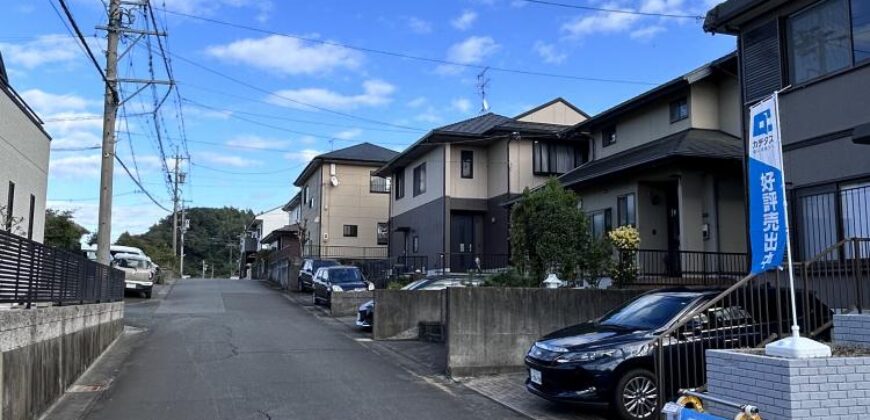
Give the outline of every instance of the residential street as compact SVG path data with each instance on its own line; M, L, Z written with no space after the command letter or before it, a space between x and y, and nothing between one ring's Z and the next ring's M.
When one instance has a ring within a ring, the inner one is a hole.
M164 299L151 301L128 299L126 324L145 328L112 384L90 408L85 419L296 419L313 418L442 419L523 418L515 413L459 385L438 381L411 373L389 358L373 351L355 339L343 325L324 321L278 292L257 281L191 279L179 281Z

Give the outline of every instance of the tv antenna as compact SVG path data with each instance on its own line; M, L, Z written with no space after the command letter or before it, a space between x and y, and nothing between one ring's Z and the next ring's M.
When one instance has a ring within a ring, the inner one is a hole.
M490 81L490 79L485 75L489 67L485 67L477 76L477 86L478 90L481 100L481 105L480 114L483 114L490 111L490 107L486 98L486 89Z

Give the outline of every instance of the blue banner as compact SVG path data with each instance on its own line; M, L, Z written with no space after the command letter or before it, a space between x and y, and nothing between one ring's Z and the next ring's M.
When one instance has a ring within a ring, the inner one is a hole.
M787 244L786 209L782 159L782 147L778 113L778 96L776 94L750 108L750 117L748 171L750 246L752 260L751 273L755 274L778 268L782 263Z

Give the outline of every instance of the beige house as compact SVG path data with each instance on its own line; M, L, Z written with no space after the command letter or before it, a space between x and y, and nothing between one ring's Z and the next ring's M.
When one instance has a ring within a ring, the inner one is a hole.
M1 228L36 241L42 242L44 235L47 184L50 150L50 136L44 131L42 121L9 84L1 56L0 58L0 126L0 212Z
M733 53L607 110L575 126L566 134L589 145L590 161L559 177L562 184L578 192L579 204L589 217L593 232L600 236L613 227L633 224L639 230L643 252L640 259L642 273L666 275L722 273L745 274L746 232L742 162L740 86L737 77L737 60Z
M430 268L448 268L454 271L466 270L479 258L482 266L507 266L509 212L502 204L521 194L525 188L539 186L549 177L566 173L589 158L586 140L559 138L558 133L588 118L586 114L563 99L558 98L513 118L490 113L434 129L387 163L377 174L392 179L393 192L390 196L390 257L415 258L414 265Z
M301 189L297 212L298 221L305 243L303 254L333 258L382 258L387 256L390 186L390 179L373 174L376 170L399 153L367 142L361 144L319 155L310 162L293 184Z

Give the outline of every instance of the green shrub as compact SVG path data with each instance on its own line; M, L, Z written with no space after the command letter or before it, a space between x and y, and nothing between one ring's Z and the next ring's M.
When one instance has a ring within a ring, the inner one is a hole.
M514 269L510 269L492 276L487 279L483 286L488 287L537 287L540 283L540 281L536 281L532 278L523 275Z

